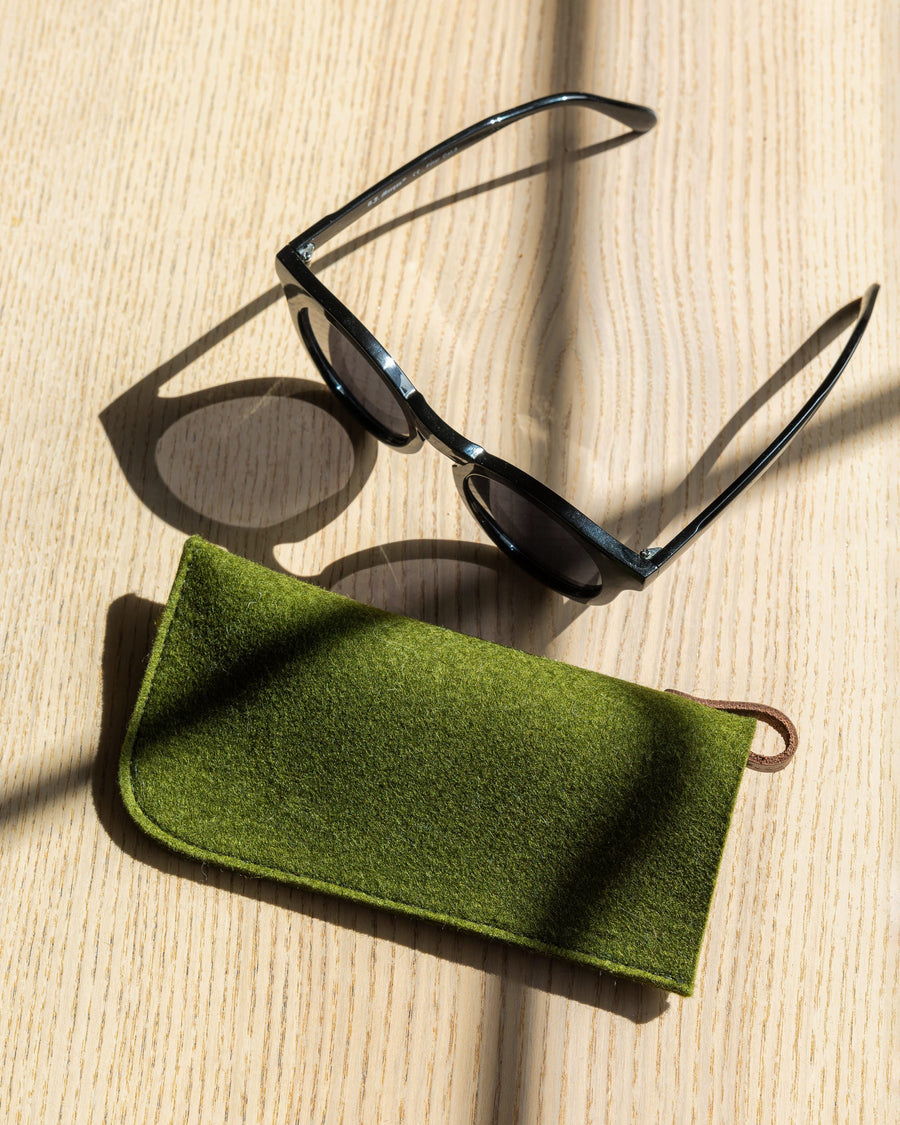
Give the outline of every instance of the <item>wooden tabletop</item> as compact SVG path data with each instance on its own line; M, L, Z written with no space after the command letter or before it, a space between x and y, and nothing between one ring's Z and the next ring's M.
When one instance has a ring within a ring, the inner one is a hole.
M900 315L900 15L895 0L658 3L651 0L243 4L11 0L0 15L2 494L0 837L0 1120L26 1122L834 1122L900 1121L897 755ZM128 819L115 786L116 757L185 536L196 532L254 559L379 606L648 685L776 704L796 719L801 746L787 770L744 776L704 942L695 995L688 1000L489 941L191 863L150 843ZM881 282L870 330L836 389L787 454L647 589L588 609L546 591L498 556L460 502L447 461L430 448L408 458L370 440L332 403L294 332L275 283L274 253L300 231L424 149L483 117L542 94L581 89L654 107L659 125L630 143L605 145L622 127L579 109L558 110L505 131L407 187L319 255L320 276L379 338L453 427L545 481L633 548L665 542L751 460L818 384L846 338L846 307Z

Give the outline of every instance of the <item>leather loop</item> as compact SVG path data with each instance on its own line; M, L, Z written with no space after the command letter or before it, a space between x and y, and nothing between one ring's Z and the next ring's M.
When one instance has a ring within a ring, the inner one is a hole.
M761 772L775 772L781 770L795 754L798 743L798 733L792 720L783 712L769 705L744 701L723 701L700 697L669 687L667 691L710 707L735 714L749 714L773 728L784 741L785 747L779 754L771 756L760 755L751 750L748 755L747 767Z

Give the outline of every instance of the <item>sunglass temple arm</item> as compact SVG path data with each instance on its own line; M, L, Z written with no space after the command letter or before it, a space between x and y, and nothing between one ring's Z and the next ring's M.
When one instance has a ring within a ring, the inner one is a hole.
M824 380L795 416L771 443L735 480L664 546L643 549L640 553L641 558L653 563L656 571L669 562L694 538L709 525L736 497L773 464L817 411L845 369L868 325L879 289L879 284L872 284L859 301L856 323L840 354Z
M646 107L586 93L572 92L545 96L489 117L461 131L410 161L304 232L290 244L305 262L309 262L314 252L330 239L363 215L426 172L430 171L446 160L505 127L539 112L565 105L576 105L592 109L625 125L635 134L645 133L655 126L657 119L655 113Z

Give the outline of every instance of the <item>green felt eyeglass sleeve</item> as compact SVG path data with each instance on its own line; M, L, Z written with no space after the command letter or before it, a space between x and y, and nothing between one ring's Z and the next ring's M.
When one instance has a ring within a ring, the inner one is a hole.
M122 751L119 780L125 803L139 827L177 852L246 873L312 888L500 939L689 995L724 843L756 719L732 715L674 696L380 611L253 564L193 537L187 542Z

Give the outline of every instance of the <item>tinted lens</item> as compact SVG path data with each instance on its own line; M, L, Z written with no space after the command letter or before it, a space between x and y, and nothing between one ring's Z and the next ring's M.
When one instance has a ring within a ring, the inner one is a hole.
M586 591L602 588L602 580L598 565L579 537L525 495L503 482L473 474L466 479L466 488L471 502L487 517L485 525L501 545L514 548L538 569L570 586Z
M364 417L375 423L371 428L379 435L395 441L406 441L412 436L410 426L397 398L383 377L347 336L327 319L320 308L310 304L299 313L301 335L326 362L338 390L347 397Z

